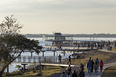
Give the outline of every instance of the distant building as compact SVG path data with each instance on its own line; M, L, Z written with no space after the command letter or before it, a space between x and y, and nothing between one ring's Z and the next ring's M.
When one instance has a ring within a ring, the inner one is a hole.
M63 45L63 42L68 42L73 40L73 36L64 36L60 33L55 33L52 35L43 36L43 37L45 41L49 41L53 42L54 45Z

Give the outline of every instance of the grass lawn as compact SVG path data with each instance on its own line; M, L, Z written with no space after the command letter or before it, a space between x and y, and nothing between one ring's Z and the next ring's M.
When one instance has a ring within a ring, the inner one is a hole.
M36 76L39 72L39 70L37 70L37 73L33 73L33 71L27 72L26 72L21 76L20 75L16 76L3 76L5 77L44 77L48 76L52 74L59 73L62 68L61 67L49 66L45 66L42 71L42 76Z
M112 51L116 51L116 47L114 47L113 46Z
M116 65L111 67L110 67L106 69L103 73L101 77L116 77Z
M109 53L98 51L97 52L93 51L89 51L86 53L82 54L83 58L75 59L71 59L71 63L74 64L80 65L81 62L82 64L86 65L89 59L90 56L93 60L93 61L97 60L95 59L98 58L100 62L101 58L103 61L107 61L105 60L110 59L110 56L114 53ZM68 61L64 62L64 63L68 63L66 62Z

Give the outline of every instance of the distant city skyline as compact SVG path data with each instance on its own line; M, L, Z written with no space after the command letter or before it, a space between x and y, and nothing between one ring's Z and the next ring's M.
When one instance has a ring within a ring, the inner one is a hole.
M116 34L116 29L115 31L116 25L116 0L0 0L0 24L4 19L4 17L14 15L14 19L15 17L19 23L20 22L23 26L24 25L20 32L23 34L51 34L54 32L60 32L63 34L92 34L97 33L95 34L101 33L105 33L105 34L109 33L112 34Z

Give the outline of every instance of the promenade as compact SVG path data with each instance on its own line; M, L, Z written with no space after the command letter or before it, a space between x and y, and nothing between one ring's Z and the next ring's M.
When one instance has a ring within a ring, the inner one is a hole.
M100 67L98 70L97 74L94 72L90 74L92 75L88 74L88 70L86 71L85 72L85 77L101 77L102 74L104 70L109 67L116 65L116 62L113 63L105 64L104 63L103 71L101 73L100 71ZM106 49L101 49L98 51L109 52L116 53L116 51L110 51Z
M103 71L101 73L99 68L97 74L94 72L90 74L92 75L88 74L88 70L86 71L85 72L85 77L101 77L102 74L105 69L112 66L116 65L116 62L112 63L106 64L104 64Z
M85 77L101 77L102 74L106 68L116 65L116 62L111 63L105 64L104 65L102 72L100 72L100 67L98 70L97 75L93 70L93 74L92 72L91 74L92 75L88 74L88 70L85 71ZM54 74L50 76L46 76L49 77L61 77L59 76L63 73L60 71L60 73ZM109 51L106 49L101 49L98 51L109 52L116 53L116 51ZM77 69L75 68L79 69L77 67L72 69ZM86 69L86 66L85 67ZM65 69L64 70L65 72ZM76 71L77 71L78 70L76 70Z

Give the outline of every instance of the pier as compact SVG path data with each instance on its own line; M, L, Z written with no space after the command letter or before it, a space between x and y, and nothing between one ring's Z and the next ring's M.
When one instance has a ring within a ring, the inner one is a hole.
M61 61L60 63L58 57L53 57L55 56L50 57L52 56L41 57L37 56L33 56L32 58L29 56L21 56L17 58L13 63L19 63L24 66L23 67L25 70L26 65L33 65L35 62L36 65L43 66L47 66L45 65L52 66L57 66L66 67L70 64L68 64L64 61L67 59L61 59ZM71 63L71 67L79 67L79 65L72 65Z

